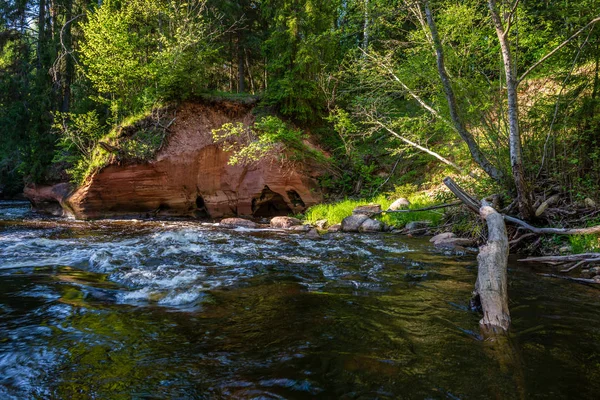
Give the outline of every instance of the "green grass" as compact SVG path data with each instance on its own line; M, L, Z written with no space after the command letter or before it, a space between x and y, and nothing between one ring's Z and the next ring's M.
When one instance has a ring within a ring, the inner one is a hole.
M373 203L381 205L382 209L385 210L398 198L389 198L384 195L381 195L374 198L357 200L347 199L335 203L327 204L321 204L310 207L305 214L305 220L310 223L315 223L316 221L326 219L329 225L333 225L339 223L346 217L351 215L353 210L358 206ZM404 213L383 214L376 218L389 225L402 227L411 221L429 220L438 225L442 219L443 215L442 211L433 211L428 211ZM420 192L406 196L411 203L410 209L415 209L427 207L436 204L434 200L426 193Z
M600 251L600 236L592 234L590 235L577 235L569 236L569 243L571 247L574 254L590 252L596 252Z

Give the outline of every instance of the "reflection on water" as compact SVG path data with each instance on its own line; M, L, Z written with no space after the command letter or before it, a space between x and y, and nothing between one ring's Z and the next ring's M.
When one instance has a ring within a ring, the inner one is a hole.
M26 206L18 203L0 203L0 398L112 399L117 398L217 398L262 399L337 398L352 399L595 398L600 388L600 303L597 289L542 278L523 266L511 265L510 278L511 311L515 325L506 346L480 339L477 315L468 310L468 300L476 274L474 258L440 254L425 241L388 235L330 235L315 241L298 234L221 229L210 224L192 222L44 220L28 214Z

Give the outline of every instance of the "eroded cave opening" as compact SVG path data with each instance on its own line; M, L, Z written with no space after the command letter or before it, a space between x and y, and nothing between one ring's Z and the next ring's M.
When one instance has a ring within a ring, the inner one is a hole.
M303 208L307 207L306 206L300 195L294 190L291 190L286 192L288 196L289 201L292 203L293 207L297 207L299 206Z
M258 197L253 198L251 206L252 208L253 216L258 217L264 217L285 216L293 212L292 211L284 199L282 195L273 191L267 186L265 185L261 193Z
M194 216L197 218L210 218L210 215L206 207L206 205L202 195L198 194L195 203L196 204L196 208L194 211Z

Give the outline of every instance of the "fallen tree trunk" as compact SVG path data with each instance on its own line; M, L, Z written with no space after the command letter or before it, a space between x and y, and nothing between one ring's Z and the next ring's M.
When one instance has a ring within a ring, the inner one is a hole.
M482 327L495 331L499 328L504 331L508 330L511 322L508 306L507 279L507 270L509 246L505 222L502 216L484 200L479 211L480 217L486 221L488 229L488 239L486 244L480 248L478 258L478 274L474 294L478 296L485 316L480 320Z
M579 283L588 284L600 284L600 281L597 281L593 279L579 278L575 278L571 277L552 274L540 274L541 276L555 278L563 279Z
M507 221L518 225L537 234L552 234L575 235L596 234L600 233L600 225L595 226L586 228L538 228L531 225L517 218L505 215L504 214L504 219Z
M448 177L443 179L443 183L451 190L454 195L472 211L477 214L480 214L480 204L477 200L472 197L456 184L452 178Z
M570 262L583 261L595 261L600 258L600 253L583 253L579 254L575 254L562 256L551 256L533 257L517 260L523 262L549 263L556 264L562 264Z

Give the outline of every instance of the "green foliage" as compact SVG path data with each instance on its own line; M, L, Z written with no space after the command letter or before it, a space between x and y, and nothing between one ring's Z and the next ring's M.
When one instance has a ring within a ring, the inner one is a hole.
M88 17L87 22L82 25L84 40L81 47L81 58L85 66L85 73L101 96L99 100L111 103L112 113L118 117L152 107L158 101L176 96L181 98L202 90L206 83L205 66L206 59L212 54L210 34L203 16L204 1L133 0L125 2L106 2Z
M101 125L96 111L91 111L84 114L62 113L57 114L55 127L60 137L54 159L54 163L65 163L70 166L67 171L74 184L81 184L97 171L116 160L123 162L136 161L145 161L151 159L162 145L166 134L164 129L157 127L153 115L161 112L151 113L147 112L134 115L126 119L122 124L106 133L106 126Z
M105 132L103 127L100 122L96 111L93 110L84 114L64 113L56 113L54 128L58 133L59 137L57 148L53 161L55 163L66 163L72 166L67 170L73 182L82 183L95 164L96 153L95 148Z
M600 237L597 235L573 235L568 237L571 248L573 253L597 252L600 251Z
M212 131L214 141L221 144L224 150L232 152L229 161L229 165L247 165L269 157L275 158L283 162L292 162L310 159L322 162L327 161L322 153L305 144L306 136L302 131L291 127L280 119L274 116L260 117L252 127L239 123L226 123L220 128Z
M335 29L335 22L340 1L286 0L266 0L262 2L263 17L270 22L269 35L262 47L268 60L269 82L265 97L265 103L276 106L281 114L303 122L314 121L324 110L325 103L324 94L318 85L318 75L335 64L339 49L339 31Z

